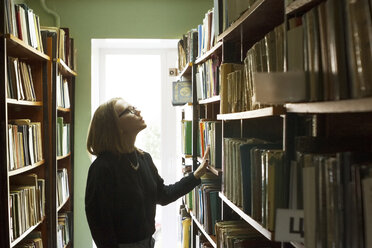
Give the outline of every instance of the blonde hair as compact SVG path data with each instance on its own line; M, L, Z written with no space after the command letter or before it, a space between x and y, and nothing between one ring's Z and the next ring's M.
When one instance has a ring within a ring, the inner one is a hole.
M115 106L116 102L124 99L120 98L114 98L99 106L95 112L91 121L89 128L87 142L87 149L89 153L96 156L101 154L105 152L110 152L119 155L119 154L128 152L129 148L129 145L125 143L125 139L123 138L123 134L119 132L118 116L115 110Z

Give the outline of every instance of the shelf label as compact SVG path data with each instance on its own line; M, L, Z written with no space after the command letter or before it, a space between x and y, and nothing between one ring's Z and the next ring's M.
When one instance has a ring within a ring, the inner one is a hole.
M304 242L304 210L284 209L277 209L276 215L275 236L276 241L286 242L293 241Z

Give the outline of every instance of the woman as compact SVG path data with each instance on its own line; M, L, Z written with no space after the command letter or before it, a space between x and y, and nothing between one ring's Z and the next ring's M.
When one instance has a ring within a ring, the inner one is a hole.
M159 175L150 155L136 148L135 143L137 134L147 126L141 116L141 112L120 98L115 98L101 105L96 111L90 125L87 142L88 152L97 157L90 167L86 186L85 205L86 214L91 233L98 248L105 248L154 247L154 242L152 235L155 231L155 218L156 204L167 205L190 191L200 183L200 178L205 172L208 162L205 158L209 155L207 151L202 163L195 172L183 178L175 184L166 186L163 180Z

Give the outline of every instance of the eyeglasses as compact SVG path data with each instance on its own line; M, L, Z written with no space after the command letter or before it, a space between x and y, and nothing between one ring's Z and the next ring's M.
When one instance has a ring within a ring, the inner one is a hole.
M135 114L138 112L137 108L133 106L129 106L129 107L125 109L125 110L120 113L118 117L120 118L122 116L128 113Z

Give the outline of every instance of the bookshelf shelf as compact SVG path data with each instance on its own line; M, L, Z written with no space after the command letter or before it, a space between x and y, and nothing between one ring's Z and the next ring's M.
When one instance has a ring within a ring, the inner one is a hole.
M273 116L277 116L285 114L286 112L285 108L282 106L272 106L274 107L269 107L255 110L242 112L236 113L222 114L218 114L217 117L218 120L235 120L248 119L264 117Z
M74 71L68 66L66 64L62 59L58 58L57 61L57 62L59 66L59 70L63 76L69 77L73 76L77 76L77 73Z
M188 63L186 67L179 73L178 78L180 81L180 78L186 75L190 75L191 74L192 66L193 63L189 62L191 63Z
M291 16L304 12L312 8L316 5L326 0L297 0L293 2L286 7L286 15Z
M204 62L208 59L214 54L219 53L221 53L222 49L222 41L218 41L220 42L217 42L215 46L214 46L208 51L203 55L195 61L195 64L200 64Z
M216 236L212 235L210 235L205 231L203 226L202 225L197 219L191 210L190 212L189 210L190 215L192 218L192 219L196 225L197 225L199 229L208 240L213 247L216 248L217 246L216 240Z
M69 108L57 107L57 110L63 112L69 112L72 110Z
M305 248L305 245L299 242L290 242L292 246L294 246L296 248Z
M363 98L361 99L354 99L334 101L321 102L303 103L296 103L286 104L285 107L288 113L351 113L368 112L372 112L372 98Z
M57 207L57 212L58 212L65 206L68 201L69 201L70 197L68 197L61 205Z
M217 41L226 40L232 40L239 41L241 37L241 30L246 35L242 38L248 45L249 48L251 46L256 42L261 39L264 35L284 21L284 10L283 8L284 4L284 0L257 0L251 7L240 16L240 18L233 23L222 33L217 37Z
M206 104L215 103L219 102L221 98L219 94L218 96L214 96L210 98L201 100L199 100L199 104Z
M41 61L46 60L50 60L50 57L47 55L30 46L18 38L10 34L5 34L5 36L7 44L7 52L9 56L16 57L24 59L37 60Z
M245 213L233 203L222 194L224 193L219 192L219 197L236 213L253 227L264 236L268 239L272 241L274 241L274 233L271 232L265 228L259 223L255 220Z
M36 106L40 107L44 105L43 104L41 101L30 101L20 100L12 99L8 98L7 101L7 103L12 105L29 106Z
M29 234L34 230L44 221L45 217L43 217L43 219L33 226L31 227L20 236L12 242L11 243L10 247L14 247L15 246L21 241Z
M43 165L45 162L45 160L42 160L30 166L26 166L15 170L9 171L8 175L11 176L13 176L21 174L27 172L36 168Z
M217 169L211 166L207 166L207 169L215 175L217 176L221 176L222 174L222 170L221 169Z
M57 156L57 160L62 160L70 156L72 154L70 153L67 154L63 156Z

